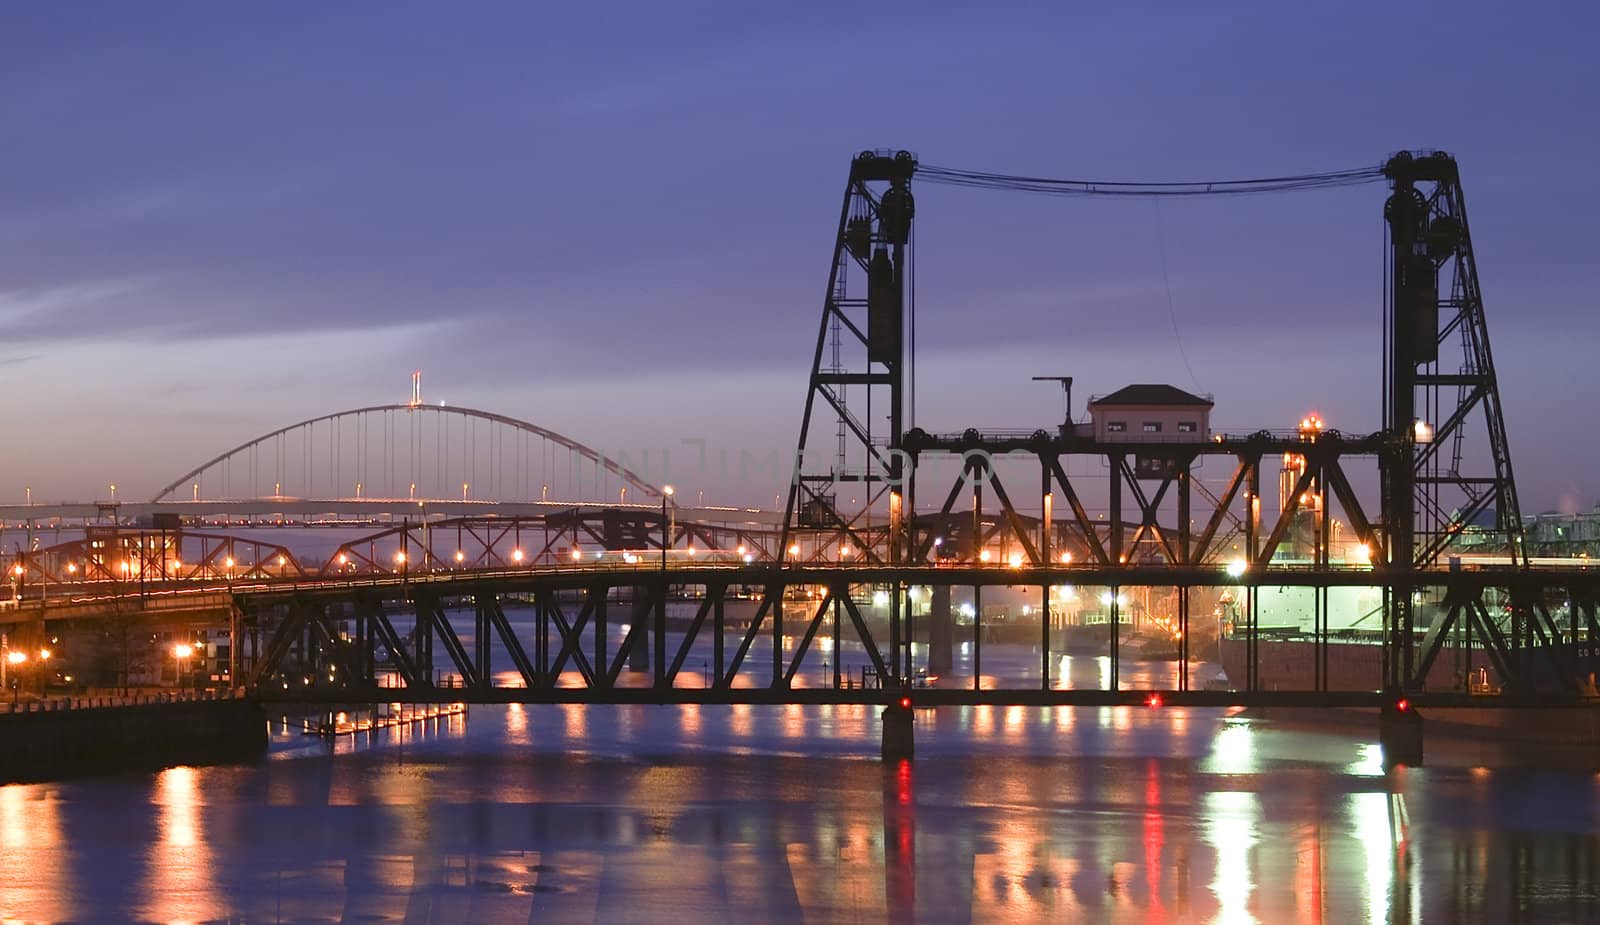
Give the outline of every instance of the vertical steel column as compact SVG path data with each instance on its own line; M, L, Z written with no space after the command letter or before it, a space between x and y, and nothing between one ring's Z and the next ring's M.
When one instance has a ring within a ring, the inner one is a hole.
M726 583L719 586L707 587L707 593L715 595L713 602L713 620L714 636L713 643L714 687L721 687L726 676L725 653L725 613L724 606L727 588Z
M594 626L593 634L594 669L595 685L606 686L608 677L607 638L608 637L607 608L610 588L602 583L590 584L588 591L593 602L592 622ZM574 647L581 646L581 640L574 640Z
M490 649L491 633L489 612L480 596L474 595L475 620L474 635L474 665L480 687L493 687L490 661Z
M432 656L433 621L434 615L431 600L425 595L418 594L413 600L413 612L415 617L413 646L416 657L418 682L431 686L434 682L434 666Z
M229 688L237 688L240 684L242 661L241 657L242 631L242 614L237 602L231 593L228 595L229 607Z
M841 604L837 593L830 589L833 596L832 606L833 628L833 674L832 683L835 690L841 687L841 667L842 657L840 616Z
M981 585L973 585L973 689L977 690L981 689L981 668L982 634L981 620L983 611L981 596Z
M1178 495L1177 502L1178 534L1178 565L1190 565L1192 556L1191 491L1191 467L1193 463L1193 457L1184 457L1177 478Z
M1123 542L1121 514L1123 454L1119 452L1112 452L1108 454L1109 460L1109 533L1111 566L1116 567L1124 562L1122 547Z
M534 591L536 633L535 642L535 668L541 683L551 683L553 679L548 678L550 669L549 640L550 615L548 601L549 591L541 588Z
M660 688L669 687L667 669L666 610L668 583L664 573L659 585L654 608L654 625L653 630L655 673L655 687Z
M770 686L776 688L782 686L784 676L782 634L782 605L784 585L769 585L767 591L771 604L773 618L772 631L772 677Z
M1052 567L1050 539L1052 519L1051 469L1047 464L1041 464L1041 477L1040 562L1047 575ZM1040 610L1041 628L1041 689L1048 690L1050 686L1051 617L1050 604L1050 585L1047 579L1042 586L1042 601Z
M1190 639L1190 586L1182 585L1177 588L1178 596L1179 654L1179 691L1188 691L1190 686L1189 653Z
M1109 616L1109 653L1111 690L1116 692L1120 687L1120 586L1113 584L1110 589Z
M370 602L363 598L358 598L352 602L356 655L356 664L360 682L364 685L372 685L375 680L375 664L369 623Z
M1396 156L1386 167L1393 189L1384 210L1390 240L1389 267L1388 342L1385 427L1390 442L1380 458L1383 519L1387 536L1385 561L1392 576L1398 569L1409 575L1415 565L1415 395L1418 361L1426 353L1421 350L1418 316L1424 298L1433 304L1437 297L1437 277L1431 261L1419 250L1421 225L1426 221L1427 207L1408 168L1411 156ZM1388 599L1388 630L1383 644L1388 653L1385 688L1399 689L1411 676L1410 640L1414 619L1411 581L1401 578L1390 583ZM1436 351L1436 331L1429 333L1429 347Z
M1050 587L1047 581L1042 587L1042 602L1040 610L1041 630L1041 689L1048 690L1050 686L1050 655L1051 651L1050 642L1051 629L1050 620Z

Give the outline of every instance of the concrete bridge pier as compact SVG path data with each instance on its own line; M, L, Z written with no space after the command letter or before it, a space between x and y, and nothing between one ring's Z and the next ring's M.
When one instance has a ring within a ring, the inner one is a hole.
M948 672L953 666L953 648L955 629L951 605L951 590L948 584L931 588L928 622L929 634L929 650L927 666L930 673Z
M633 595L630 612L630 622L633 641L628 656L628 668L632 671L648 671L650 666L649 630L653 615L653 592L650 586L642 585L634 585L632 591Z
M914 758L913 712L909 696L902 698L884 707L880 714L882 723L881 757L884 762L896 762Z
M1421 766L1423 762L1424 744L1423 719L1413 706L1403 698L1381 708L1379 736L1385 765Z

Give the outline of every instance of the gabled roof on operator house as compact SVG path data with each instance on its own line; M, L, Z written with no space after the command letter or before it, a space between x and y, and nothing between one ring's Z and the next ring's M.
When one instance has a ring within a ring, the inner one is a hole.
M1166 384L1134 384L1088 402L1090 407L1103 406L1213 406L1214 402L1207 398L1200 397Z

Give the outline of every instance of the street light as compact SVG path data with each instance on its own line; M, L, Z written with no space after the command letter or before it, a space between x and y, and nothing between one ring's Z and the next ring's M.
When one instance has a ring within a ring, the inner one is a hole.
M194 652L194 647L187 643L180 643L174 646L173 652L175 657L176 679L175 686L182 688L182 669L184 661L190 658Z
M662 490L662 502L661 506L663 530L661 553L661 567L664 572L667 566L667 550L671 543L672 526L669 522L668 501L674 493L674 488L670 485L665 485Z
M15 649L7 651L5 663L18 670L28 660L25 652ZM13 674L9 681L13 694L13 707L17 703L20 691L20 679ZM4 674L0 671L0 684L4 683Z

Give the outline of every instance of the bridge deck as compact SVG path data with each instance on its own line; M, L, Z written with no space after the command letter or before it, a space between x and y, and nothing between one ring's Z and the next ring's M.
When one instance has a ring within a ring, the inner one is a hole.
M260 689L256 696L268 703L337 705L387 702L550 705L571 704L648 705L889 705L909 696L914 707L967 706L1181 707L1212 708L1378 709L1394 703L1394 696L1372 691L1207 691L1004 688L975 690L969 688L853 689L768 687L696 688L615 687L607 688L569 687L543 688L503 687L464 688L420 685L406 688L383 687L287 690ZM1474 695L1445 692L1418 692L1406 695L1412 706L1425 709L1513 708L1520 709L1600 708L1600 699L1569 695L1524 696Z

